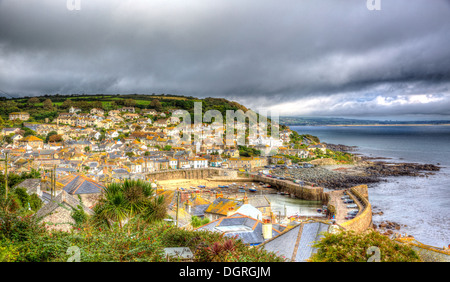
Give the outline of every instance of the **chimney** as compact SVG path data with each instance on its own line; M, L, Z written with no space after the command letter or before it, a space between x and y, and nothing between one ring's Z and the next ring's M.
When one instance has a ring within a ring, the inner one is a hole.
M248 204L249 203L248 200L246 192L245 195L243 199L243 204Z
M232 215L233 213L234 215L234 207L230 207L228 210L227 215L227 217Z
M263 224L262 228L263 236L264 240L267 240L272 238L272 224L271 219L267 218L266 218L264 219L263 220Z

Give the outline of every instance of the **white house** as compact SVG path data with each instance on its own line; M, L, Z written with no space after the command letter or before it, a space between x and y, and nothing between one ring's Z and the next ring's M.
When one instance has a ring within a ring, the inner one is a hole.
M77 108L72 106L69 110L69 113L76 113L81 111L81 109Z
M99 132L95 132L93 135L93 136L96 140L100 140L99 139L101 135L101 133Z
M143 171L143 169L142 164L135 162L131 164L131 172L134 173L142 173Z
M117 138L119 135L120 134L116 131L110 131L106 133L106 136L109 138Z
M241 206L236 210L235 210L228 215L229 216L234 215L232 214L239 213L248 216L255 219L262 220L263 215L262 212L255 207L249 204L245 204Z
M172 169L177 169L178 160L173 158L170 158L169 161L169 167Z
M208 168L208 160L203 158L197 157L189 159L189 164L191 168Z

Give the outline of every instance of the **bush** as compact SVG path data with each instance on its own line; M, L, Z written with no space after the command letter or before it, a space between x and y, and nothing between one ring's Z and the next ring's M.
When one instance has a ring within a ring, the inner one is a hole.
M45 232L45 229L42 224L40 224L31 216L21 216L14 213L6 213L2 212L0 215L0 240L5 239L18 242L23 242L27 241L31 238L37 237Z
M12 262L16 261L18 256L19 256L19 253L16 246L12 245L11 242L7 241L0 241L0 262Z
M336 234L326 233L324 237L320 241L315 243L315 245L318 249L317 253L310 258L312 262L367 262L373 253L366 251L373 246L376 247L380 250L380 262L416 262L421 261L420 257L416 254L412 248L406 245L402 245L373 230L371 230L364 233L358 234L352 231L342 232Z
M80 205L78 205L76 209L74 208L72 213L71 215L75 222L75 226L80 226L86 222L87 222L88 218L88 216L84 211L82 206Z
M226 236L222 233L206 231L190 231L172 226L168 229L166 229L162 236L162 240L166 247L189 247L194 254L194 261L197 262L280 262L285 260L273 253L260 249L251 247L246 245L240 240L235 237L230 237Z
M0 258L11 261L28 262L65 262L72 256L67 253L68 247L77 246L80 251L80 261L85 262L153 262L166 261L164 254L164 247L189 247L195 255L194 261L202 262L219 261L262 261L284 261L271 253L244 245L241 241L234 238L227 237L220 233L205 231L191 231L178 228L165 222L157 222L147 223L143 220L136 217L129 221L127 225L121 228L117 224L109 228L96 228L85 223L82 227L75 228L72 232L52 231L28 233L33 236L28 236L18 241L18 236L0 237ZM179 258L171 258L170 261L177 261Z
M191 223L192 227L196 228L206 224L210 222L211 221L207 218L201 219L200 218L196 216L192 216L191 219Z

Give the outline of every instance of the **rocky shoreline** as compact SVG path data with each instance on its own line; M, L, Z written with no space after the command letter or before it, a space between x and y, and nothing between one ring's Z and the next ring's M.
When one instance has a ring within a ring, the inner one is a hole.
M333 161L329 162L323 161L321 165L317 165L312 168L286 169L280 168L273 170L272 174L277 176L309 182L327 189L344 189L363 184L371 184L386 181L387 177L405 176L422 177L427 177L434 174L440 170L439 165L430 164L389 162L389 158L377 158L358 155L354 154L354 164L340 164ZM327 144L327 148L332 150L351 153L356 150L356 146L348 146L340 144Z
M385 180L386 177L397 176L405 176L426 177L440 170L438 166L430 164L404 163L392 163L380 161L375 162L364 160L351 165L331 165L317 166L312 168L286 169L279 168L274 170L272 174L282 177L301 180L306 182L310 182L328 189L346 189L357 185L377 183Z
M326 175L321 181L324 187L337 189L344 188L348 188L358 184L367 184L376 183L382 181L386 181L386 177L397 177L401 176L420 177L427 177L440 171L440 165L403 162L393 162L388 158L370 157L354 154L355 164L346 166L342 165L336 165L328 168L334 173ZM407 226L391 221L385 220L378 223L373 222L373 228L382 234L389 236L399 233L402 228ZM357 148L353 146L337 145L326 145L332 150L337 150L343 152L353 153ZM374 206L373 215L383 215L383 211ZM332 179L336 176L341 185ZM339 176L334 172L339 171ZM324 167L317 167L323 170Z
M364 172L372 176L377 177L400 176L415 176L424 177L434 174L441 169L436 165L430 164L408 163L393 163L382 161L371 161L363 168Z

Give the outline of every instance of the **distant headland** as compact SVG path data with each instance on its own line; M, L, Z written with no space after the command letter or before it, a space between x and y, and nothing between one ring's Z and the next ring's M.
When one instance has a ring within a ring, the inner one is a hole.
M378 120L372 120L350 119L345 118L323 117L311 117L289 116L280 116L279 120L281 124L288 126L437 126L435 125L444 126L450 126L450 120L428 120L400 121L386 120L382 121Z

